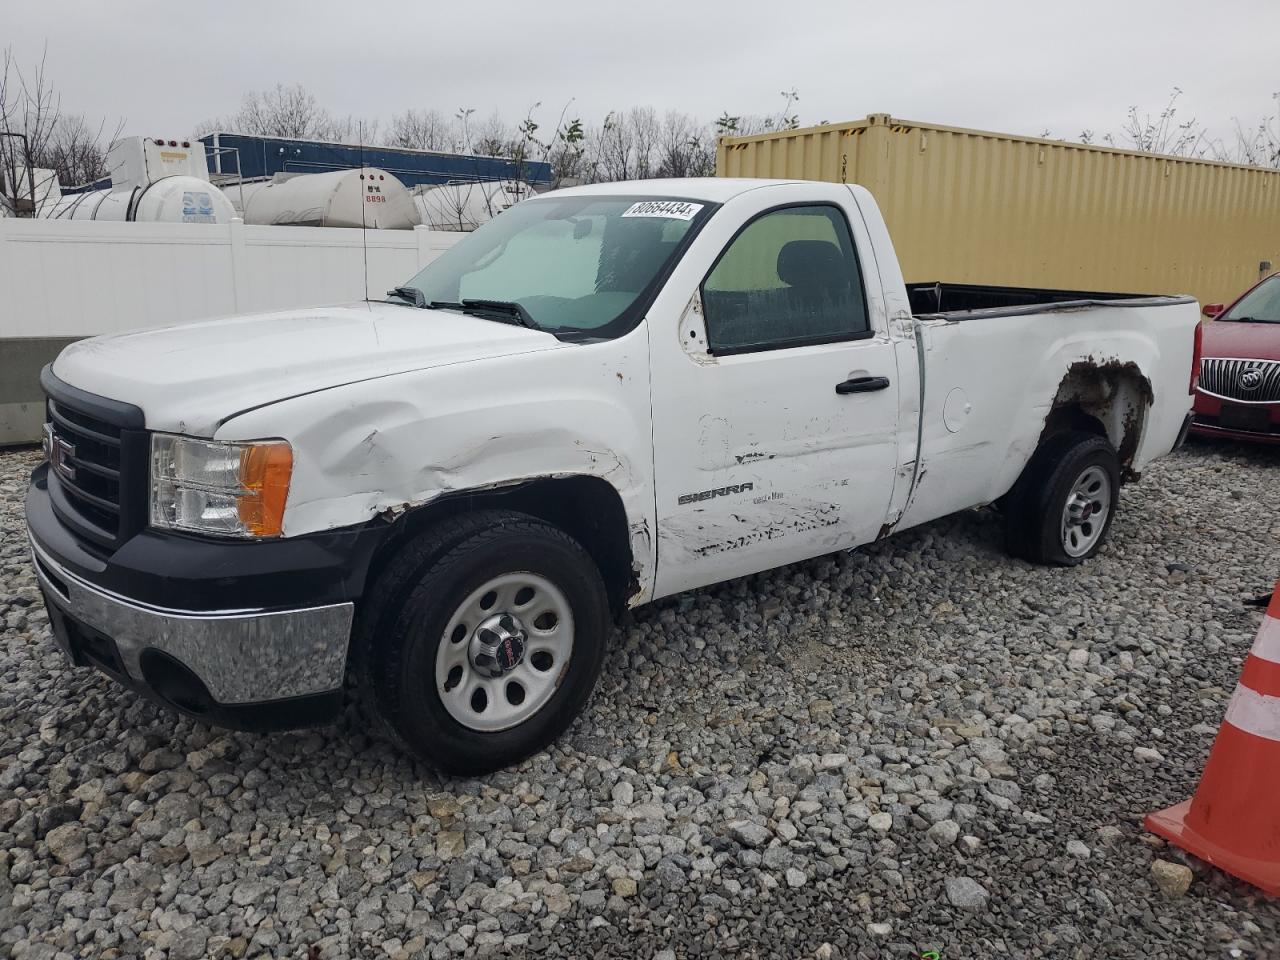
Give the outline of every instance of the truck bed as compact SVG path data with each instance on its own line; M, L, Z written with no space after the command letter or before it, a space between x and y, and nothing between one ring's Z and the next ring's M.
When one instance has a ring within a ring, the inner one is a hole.
M912 313L917 316L934 316L946 314L948 319L957 320L973 316L1006 315L1036 312L1051 305L1085 305L1103 303L1118 305L1114 301L1135 301L1134 305L1149 305L1155 302L1179 302L1190 298L1143 294L947 283L938 281L906 284Z

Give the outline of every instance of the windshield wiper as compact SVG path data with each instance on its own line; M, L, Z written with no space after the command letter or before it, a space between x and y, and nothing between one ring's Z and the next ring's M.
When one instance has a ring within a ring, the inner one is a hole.
M532 329L541 329L529 313L526 308L517 302L511 301L480 299L462 299L461 306L466 313L483 315L496 313L507 317L491 317L500 322L510 322Z
M1280 321L1272 320L1266 318L1246 316L1240 317L1223 317L1221 319L1233 322L1269 323L1275 323Z
M405 286L399 286L387 292L387 296L396 296L408 301L415 307L424 308L428 306L424 293L419 289L415 287Z

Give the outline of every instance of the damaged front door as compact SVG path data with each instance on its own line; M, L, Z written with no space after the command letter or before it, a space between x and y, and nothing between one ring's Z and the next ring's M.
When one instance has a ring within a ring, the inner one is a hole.
M726 246L706 275L680 326L684 362L653 384L658 530L658 596L768 568L874 539L889 509L897 465L898 392L894 348L886 332L872 328L866 288L844 204L831 203L780 206L755 214Z

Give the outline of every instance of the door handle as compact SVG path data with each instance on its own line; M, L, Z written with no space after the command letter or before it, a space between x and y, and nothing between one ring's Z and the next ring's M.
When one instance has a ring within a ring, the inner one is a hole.
M890 387L890 381L887 377L877 376L864 376L848 379L836 385L835 392L840 395L878 391Z

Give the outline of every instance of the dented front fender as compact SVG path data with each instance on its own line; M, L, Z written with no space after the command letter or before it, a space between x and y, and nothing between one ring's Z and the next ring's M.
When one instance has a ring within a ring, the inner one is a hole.
M635 603L651 595L654 568L651 430L644 326L630 335L605 343L455 364L346 385L280 401L230 419L217 433L218 440L281 436L294 446L294 471L284 519L284 534L290 536L363 523L378 515L394 516L447 495L486 491L539 479L569 476L598 477L616 489L626 511L638 586Z

